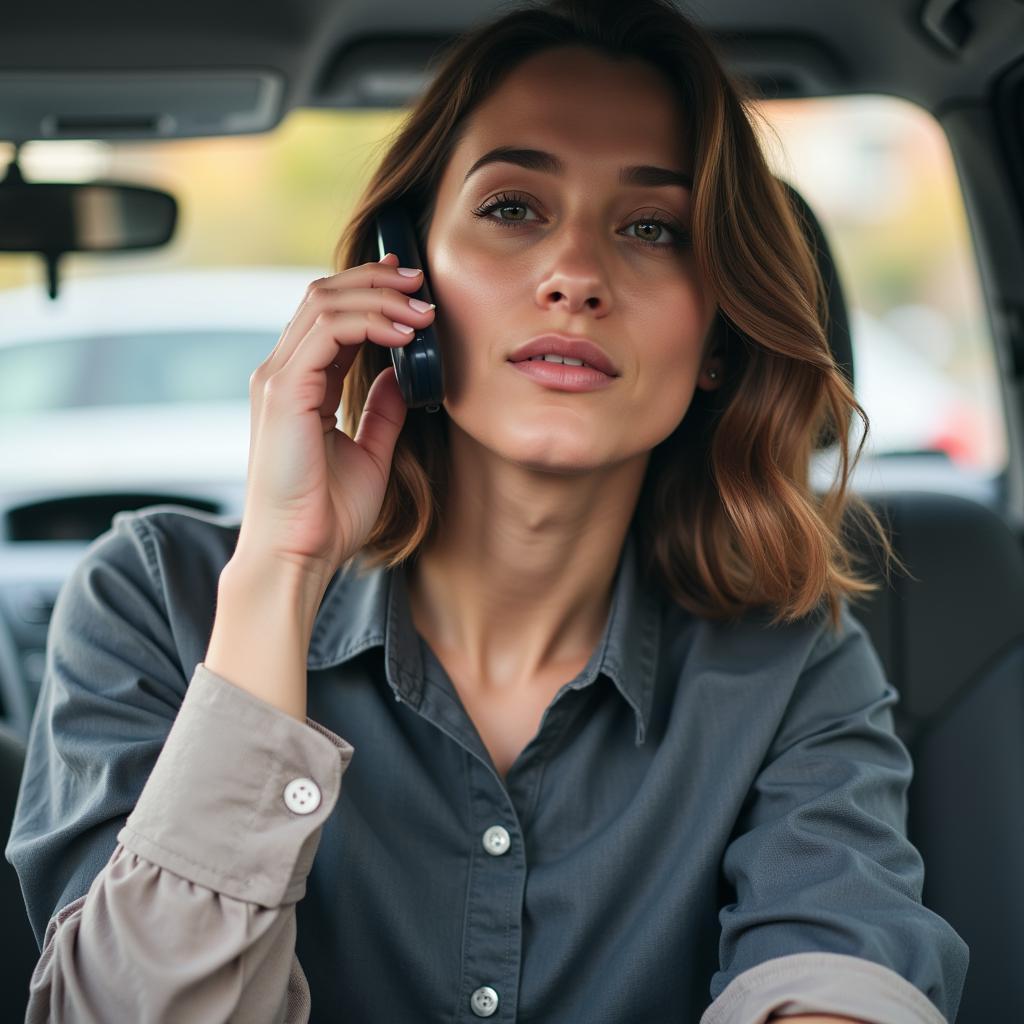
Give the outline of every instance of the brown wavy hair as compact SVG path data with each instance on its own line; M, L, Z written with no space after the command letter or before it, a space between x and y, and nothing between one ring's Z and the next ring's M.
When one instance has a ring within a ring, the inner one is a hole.
M381 206L397 201L412 214L422 252L441 176L471 111L524 59L549 47L584 44L607 56L639 58L661 69L691 120L693 171L692 240L697 269L719 308L706 351L717 349L723 360L724 383L716 392L695 391L690 407L676 430L652 450L633 519L646 571L678 604L699 616L729 622L758 607L772 613L771 625L803 618L827 601L832 629L839 631L841 601L875 592L879 585L857 575L844 532L860 515L888 564L897 558L883 527L869 505L846 487L868 435L869 421L827 344L827 298L816 261L783 185L768 169L752 125L753 91L727 74L709 38L666 0L553 0L524 4L461 35L435 58L432 82L392 138L333 253L336 271L379 259L372 218ZM391 568L413 558L444 516L448 483L447 413L410 409L397 443L382 510L359 555L367 565ZM370 385L391 362L388 348L364 344L345 379L342 400L344 430L354 437ZM819 498L809 485L811 451L833 443L838 447L838 470L830 488ZM852 458L847 430L855 412L865 431Z

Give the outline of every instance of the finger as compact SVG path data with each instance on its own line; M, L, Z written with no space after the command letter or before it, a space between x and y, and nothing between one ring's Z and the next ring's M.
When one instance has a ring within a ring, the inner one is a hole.
M289 323L267 361L268 371L272 373L288 362L321 313L328 308L334 308L342 297L364 308L380 308L382 303L378 295L376 302L366 294L375 289L388 288L407 293L417 291L422 283L422 273L410 278L397 273L397 256L389 253L387 261L355 267L333 276L312 282L303 301ZM361 290L363 294L359 299L348 297L353 290ZM404 313L413 313L405 301Z
M368 341L390 348L406 345L416 335L398 330L388 316L375 311L360 311L330 310L320 315L306 337L277 375L294 382L318 378L324 387L323 374L334 362L347 373L363 343ZM318 408L326 397L322 389L317 396L316 404ZM312 384L294 383L295 387L312 388Z
M371 385L360 418L354 441L370 455L378 466L384 480L388 479L395 447L407 415L407 407L402 397L393 366L387 366L375 379Z
M286 362L297 343L309 330L311 302L315 302L317 297L326 293L339 290L354 279L352 275L364 272L369 267L381 265L392 268L397 266L398 256L390 252L377 264L362 265L315 280L308 285L302 301L295 310L265 362L268 372L273 372ZM316 312L314 308L311 319L315 319ZM405 279L403 275L398 275L400 279Z
M326 389L324 399L319 411L322 417L330 417L333 422L340 404L345 378L360 349L356 347L346 347L339 352L337 360L326 370Z

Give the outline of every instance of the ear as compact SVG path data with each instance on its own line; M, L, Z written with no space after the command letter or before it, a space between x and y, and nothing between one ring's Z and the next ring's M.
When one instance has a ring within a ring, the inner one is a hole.
M715 391L722 385L724 369L721 360L715 356L705 360L698 377L697 386L708 391Z
M707 350L702 356L700 371L697 382L697 386L708 391L715 391L722 385L724 373L724 361L722 357L722 346L718 343L718 339L712 335L708 337Z
M720 387L723 381L724 371L724 362L722 356L724 346L722 342L723 333L726 326L719 313L716 313L702 346L701 365L697 382L697 386L706 391L714 391Z

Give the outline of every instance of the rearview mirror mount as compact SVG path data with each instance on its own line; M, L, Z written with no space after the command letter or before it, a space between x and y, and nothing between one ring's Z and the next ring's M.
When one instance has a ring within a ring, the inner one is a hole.
M160 247L173 237L177 219L177 201L168 193L152 188L113 182L59 183L24 182L16 154L0 184L0 252L36 252L44 258L47 268L49 297L56 300L58 289L58 264L64 254L70 252L109 252Z

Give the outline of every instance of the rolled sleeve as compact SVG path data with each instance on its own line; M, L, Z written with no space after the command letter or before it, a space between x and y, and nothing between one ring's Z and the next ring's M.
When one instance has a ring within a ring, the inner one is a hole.
M337 802L343 773L355 751L349 743L308 719L303 724L199 664L162 750L138 802L117 838L127 849L183 877L228 896L267 907L296 902L303 897L323 824ZM298 791L289 803L289 786Z
M877 1024L935 1024L955 1020L970 957L966 943L945 920L921 904L925 865L906 834L907 792L914 771L909 753L895 733L891 707L899 700L865 632L844 604L841 635L824 632L802 674L725 853L722 870L737 899L721 909L720 969L711 980L712 1001L700 1024L760 1024L774 1014L835 1014Z
M852 956L829 953L801 953L774 958L744 972L730 983L702 1018L702 1024L762 1024L774 1015L782 1017L806 1014L837 1014L870 1024L946 1024L945 1019L919 989L887 967Z
M88 893L60 910L48 923L42 954L31 978L25 1024L106 1024L123 1021L143 1021L158 1024L187 1021L244 1021L248 1024L308 1024L312 1004L307 980L295 953L296 919L294 906L268 909L230 899L154 865L118 844L107 866L97 875Z
M324 822L338 799L342 777L355 748L309 718L305 725L199 664L162 751L110 858L85 895L60 909L48 923L43 948L30 984L26 1024L69 1022L242 1020L256 1024L306 1024L312 1011L308 984L296 954L296 902L302 897ZM302 780L303 790L286 801L281 793L287 781Z

